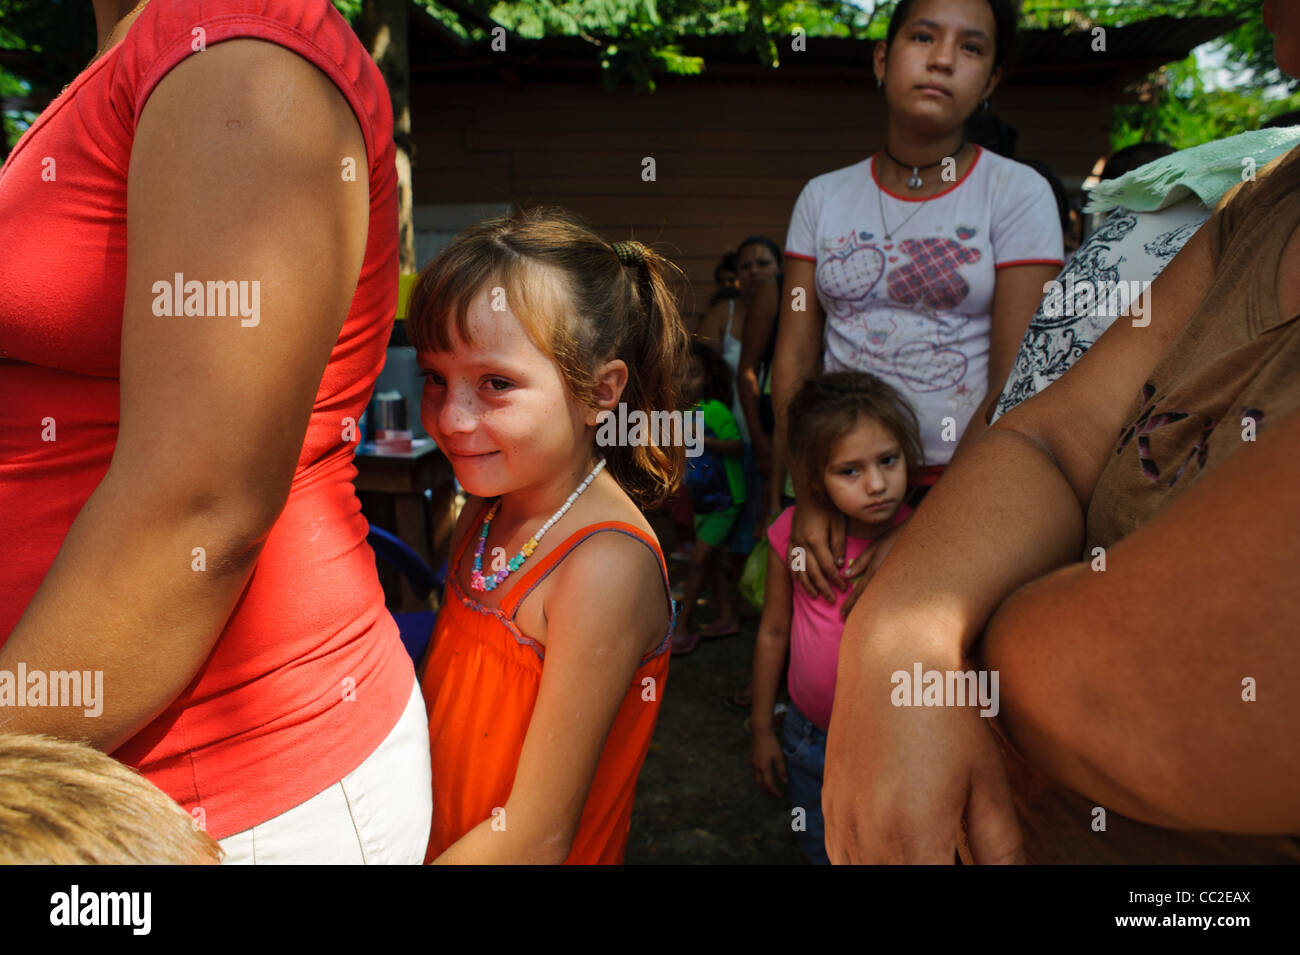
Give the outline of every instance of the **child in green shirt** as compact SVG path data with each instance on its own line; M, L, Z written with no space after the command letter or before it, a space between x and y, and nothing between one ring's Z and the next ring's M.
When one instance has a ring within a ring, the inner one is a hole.
M745 503L745 483L743 471L744 444L730 406L732 389L729 366L706 346L698 343L692 346L691 361L684 387L684 396L694 421L703 423L704 434L700 454L687 457L686 485L691 499L696 539L690 562L683 600L677 615L671 651L678 656L694 651L702 633L689 631L690 616L707 579L712 581L719 622L736 621L736 609L725 571L723 547Z

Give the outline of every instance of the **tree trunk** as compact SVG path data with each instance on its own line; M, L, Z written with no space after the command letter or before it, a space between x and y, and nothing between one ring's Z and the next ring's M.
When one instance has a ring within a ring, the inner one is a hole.
M411 121L410 116L410 76L408 30L410 0L364 0L357 30L361 40L381 71L389 91L394 121L394 140L396 148L396 166L398 179L400 272L405 275L416 272L413 214Z

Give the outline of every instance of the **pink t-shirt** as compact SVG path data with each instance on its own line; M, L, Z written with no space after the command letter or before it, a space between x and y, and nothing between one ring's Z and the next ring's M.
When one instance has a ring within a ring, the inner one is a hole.
M793 704L806 718L823 730L828 728L833 702L839 651L844 624L839 612L850 591L836 592L836 601L831 605L820 597L812 598L797 584L794 588L791 623L788 689ZM777 560L787 556L794 510L793 506L786 509L768 529L767 534ZM846 566L871 544L870 539L848 536L845 547ZM892 525L900 524L912 514L912 509L903 503L896 514Z

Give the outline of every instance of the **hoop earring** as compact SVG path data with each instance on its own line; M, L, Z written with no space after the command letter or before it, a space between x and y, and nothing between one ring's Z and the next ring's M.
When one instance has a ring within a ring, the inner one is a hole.
M987 98L982 101L981 105L982 109L987 111L990 107L990 102Z
M877 78L877 86L878 90L884 90L884 83L882 79Z

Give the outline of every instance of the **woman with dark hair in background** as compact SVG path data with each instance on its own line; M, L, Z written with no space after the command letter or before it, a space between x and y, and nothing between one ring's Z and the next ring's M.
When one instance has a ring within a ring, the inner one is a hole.
M746 319L736 379L739 403L750 438L750 453L745 462L747 490L750 494L733 540L739 538L738 552L750 552L763 534L770 517L766 512L766 502L774 487L791 490L782 459L780 468L773 468L773 434L776 421L772 406L771 379L784 277L782 271L783 257L778 244L767 236L755 235L744 239L737 248L737 266ZM748 683L724 698L724 706L739 712L747 712L752 701ZM747 606L742 598L738 606Z
M783 277L783 256L777 243L765 236L751 236L743 241L737 249L740 286L747 317L737 375L740 401L753 441L759 470L770 481L776 479L772 470L772 440L775 424L771 395L771 372L776 343Z

